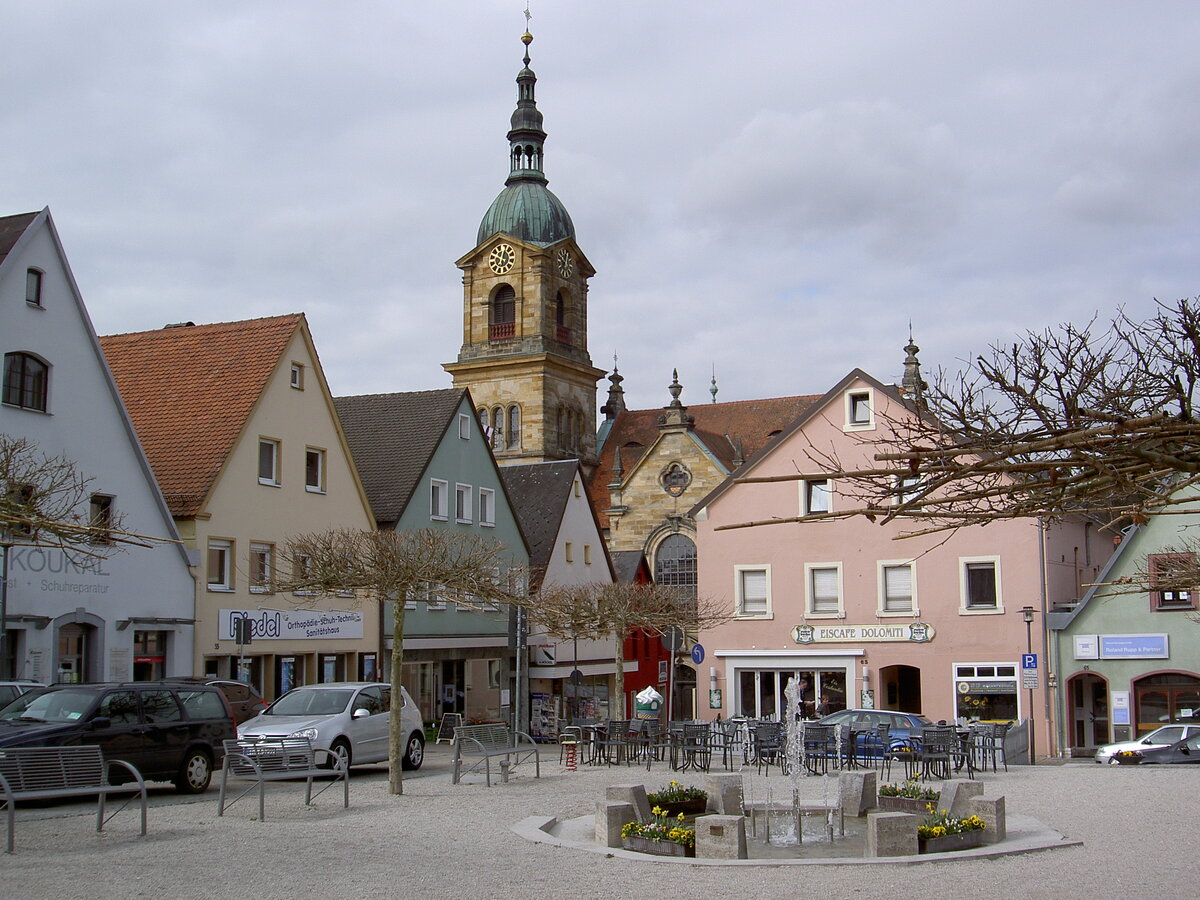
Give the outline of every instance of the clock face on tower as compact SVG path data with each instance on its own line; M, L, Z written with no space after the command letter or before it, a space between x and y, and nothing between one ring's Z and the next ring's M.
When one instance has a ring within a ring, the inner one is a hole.
M490 267L494 273L502 275L510 271L515 263L516 255L514 248L506 243L500 243L491 252L489 259L489 263Z
M573 260L568 250L561 248L556 255L556 263L559 274L564 278L569 278L573 271Z

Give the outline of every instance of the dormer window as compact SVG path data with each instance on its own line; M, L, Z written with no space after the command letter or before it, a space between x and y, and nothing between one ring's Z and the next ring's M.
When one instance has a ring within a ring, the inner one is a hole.
M26 283L26 301L30 306L42 307L42 293L43 273L37 269L31 268L27 270Z

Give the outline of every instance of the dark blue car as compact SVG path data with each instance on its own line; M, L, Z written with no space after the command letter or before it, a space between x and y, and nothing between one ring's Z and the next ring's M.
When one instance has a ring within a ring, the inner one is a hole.
M879 758L882 749L878 734L878 725L885 724L889 725L887 750L900 751L913 749L913 738L919 738L922 728L929 727L935 724L922 715L889 710L869 709L844 709L830 714L820 719L818 724L829 725L849 725L856 734L858 745L857 752L861 758Z

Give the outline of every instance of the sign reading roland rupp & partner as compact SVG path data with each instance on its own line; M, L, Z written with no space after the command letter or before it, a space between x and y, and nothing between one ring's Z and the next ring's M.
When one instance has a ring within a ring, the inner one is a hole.
M218 633L218 640L235 640L235 621L242 619L251 621L253 641L269 640L326 639L361 639L364 635L364 617L362 612L329 610L260 610L221 609Z

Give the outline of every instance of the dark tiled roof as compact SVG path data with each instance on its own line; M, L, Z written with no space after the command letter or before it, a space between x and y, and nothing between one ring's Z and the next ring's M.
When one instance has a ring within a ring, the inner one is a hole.
M0 217L0 262L3 262L13 247L39 214L35 212Z
M506 490L529 546L531 566L538 570L544 570L550 560L579 464L577 460L560 461L501 467L500 471Z
M798 396L727 402L686 407L694 419L694 432L698 440L731 472L735 467L734 461L740 454L743 461L750 458L819 399L820 395ZM622 470L627 473L659 436L658 419L665 409L628 410L621 413L614 422L600 454L599 463L589 487L594 508L603 526L609 524L602 511L609 506L608 484L613 480L615 453L620 449Z
M616 551L611 554L617 582L623 584L635 583L639 568L643 566L644 560L643 550L626 550L624 551ZM648 581L648 571L646 575Z
M430 459L443 437L465 394L462 388L450 388L437 390L339 397L334 400L352 454L377 523L394 524L400 519Z
M176 518L197 514L296 329L304 323L303 313L209 325L167 327L160 330L100 337L102 349L170 510Z

